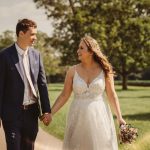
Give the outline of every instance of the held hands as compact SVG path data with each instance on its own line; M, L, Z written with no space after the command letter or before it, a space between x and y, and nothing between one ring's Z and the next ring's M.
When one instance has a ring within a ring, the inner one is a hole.
M48 126L52 120L52 115L49 113L45 113L40 117L40 121L43 121L44 125Z

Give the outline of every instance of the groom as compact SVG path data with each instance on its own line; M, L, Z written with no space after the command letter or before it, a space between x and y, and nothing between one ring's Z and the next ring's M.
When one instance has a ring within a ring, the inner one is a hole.
M7 146L7 150L34 150L34 143L37 135L38 129L38 116L40 115L40 111L39 106L41 106L43 122L46 126L50 123L51 119L51 113L47 87L46 84L46 79L42 62L39 52L32 48L31 47L34 43L36 39L37 27L36 23L34 21L27 19L22 19L17 23L16 28L17 41L9 47L3 50L0 54L0 127L2 122L5 134ZM39 92L39 97L37 96Z

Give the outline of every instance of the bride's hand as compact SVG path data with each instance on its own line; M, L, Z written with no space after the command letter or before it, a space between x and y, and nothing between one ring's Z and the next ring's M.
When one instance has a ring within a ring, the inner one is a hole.
M118 118L120 119L116 119L118 120L118 124L120 125L124 124L122 125L126 124L126 121L122 118Z

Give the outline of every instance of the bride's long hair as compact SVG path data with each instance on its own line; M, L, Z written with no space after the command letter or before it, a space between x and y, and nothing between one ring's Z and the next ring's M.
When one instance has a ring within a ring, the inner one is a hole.
M102 52L98 43L95 39L89 36L86 36L82 38L81 41L83 41L86 45L89 51L93 52L93 56L95 61L100 65L104 72L107 78L110 73L114 74L113 73L112 67L107 58Z

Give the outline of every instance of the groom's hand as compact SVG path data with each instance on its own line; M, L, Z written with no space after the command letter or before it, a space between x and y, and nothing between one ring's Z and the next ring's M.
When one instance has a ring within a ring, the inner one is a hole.
M49 113L44 113L41 118L41 121L43 121L44 125L48 126L49 124L52 120L52 115Z

